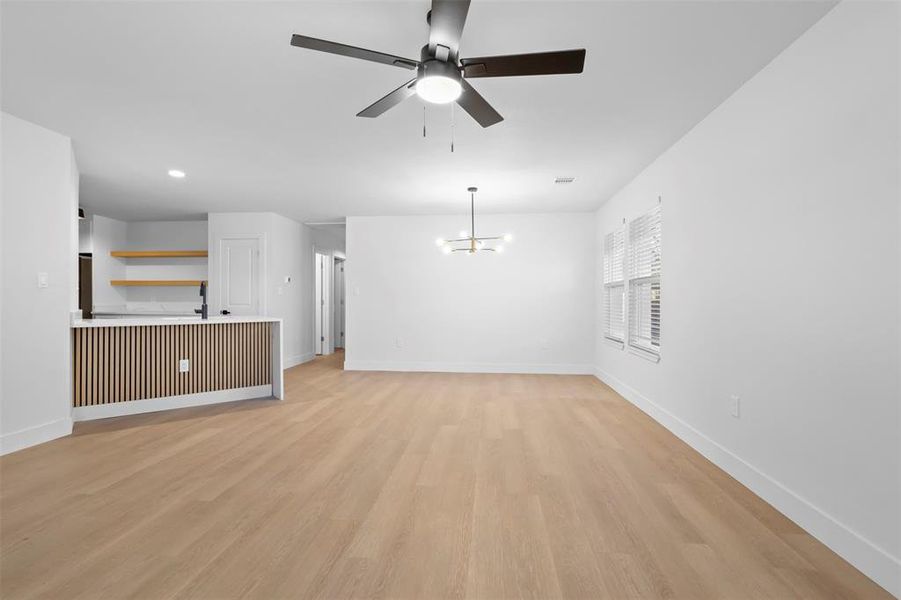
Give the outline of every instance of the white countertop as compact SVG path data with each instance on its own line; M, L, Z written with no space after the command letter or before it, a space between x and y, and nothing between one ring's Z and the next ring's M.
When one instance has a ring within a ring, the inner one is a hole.
M206 324L247 323L266 322L281 322L279 318L255 316L211 316L205 321L200 316L192 317L188 316L168 317L157 316L153 317L104 318L98 319L73 319L71 327L76 328L121 327L144 326L173 325Z

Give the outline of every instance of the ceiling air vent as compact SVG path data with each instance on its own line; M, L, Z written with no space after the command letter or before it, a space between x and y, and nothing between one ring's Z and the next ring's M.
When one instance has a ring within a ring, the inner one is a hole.
M575 178L576 177L556 177L554 181L555 184L569 184L574 182Z

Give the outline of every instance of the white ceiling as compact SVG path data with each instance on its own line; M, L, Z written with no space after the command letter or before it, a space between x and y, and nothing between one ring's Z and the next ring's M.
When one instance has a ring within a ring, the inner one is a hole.
M489 129L479 128L461 109L456 111L455 152L450 154L450 108L428 107L428 138L422 138L423 106L416 97L376 119L355 118L355 113L411 77L411 71L294 48L288 42L295 32L415 58L427 38L427 0L412 2L8 2L2 4L2 106L5 111L73 137L82 179L82 204L97 212L125 219L187 218L211 211L275 211L302 221L321 221L351 215L465 212L468 185L480 186L479 209L494 212L581 211L595 209L822 16L834 3L813 1L515 2L473 1L461 46L462 57L586 47L585 74L473 80L473 84L507 120ZM187 179L174 181L165 174L170 167L187 171ZM574 185L554 186L556 175L576 176Z

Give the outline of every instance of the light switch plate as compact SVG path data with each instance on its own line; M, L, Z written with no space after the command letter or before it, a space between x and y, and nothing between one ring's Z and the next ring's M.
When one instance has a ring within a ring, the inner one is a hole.
M49 278L48 273L44 272L39 272L37 275L37 284L38 288L49 288Z
M736 395L732 395L730 398L730 412L732 416L736 418L740 418L740 397Z
M185 373L190 371L190 360L188 359L180 359L179 362L179 372L181 373Z

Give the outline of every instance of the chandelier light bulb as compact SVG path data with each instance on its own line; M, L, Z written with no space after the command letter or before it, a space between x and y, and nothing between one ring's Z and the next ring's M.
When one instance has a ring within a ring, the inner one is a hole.
M439 238L435 240L436 247L437 246L442 246L445 244L445 240L440 238Z
M464 230L462 230L459 232L459 236L462 238L468 238L469 236L468 232Z
M446 245L442 247L442 252L447 255L451 254L452 250L452 249L450 246Z
M512 242L513 240L513 235L510 233L508 233L503 236L503 240L508 243Z
M504 247L501 245L500 245L495 248L495 250L496 252L501 253L504 251Z

